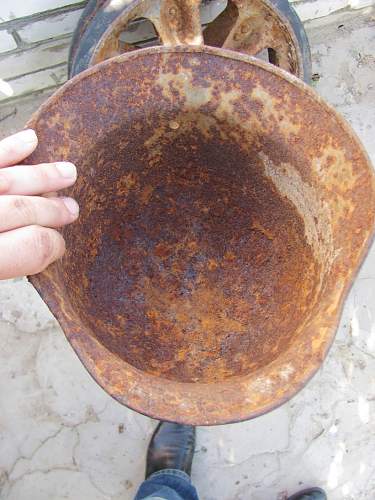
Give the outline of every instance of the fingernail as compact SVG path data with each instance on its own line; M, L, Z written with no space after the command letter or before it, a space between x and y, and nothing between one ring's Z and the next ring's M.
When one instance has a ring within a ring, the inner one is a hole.
M21 141L28 145L37 143L38 140L35 131L31 129L26 129L26 130L19 132L16 136L17 141Z
M72 198L66 197L61 198L61 199L70 213L74 216L77 216L79 213L79 206L77 202Z
M58 171L62 177L66 178L75 179L77 175L77 173L75 165L69 162L56 162L55 165Z

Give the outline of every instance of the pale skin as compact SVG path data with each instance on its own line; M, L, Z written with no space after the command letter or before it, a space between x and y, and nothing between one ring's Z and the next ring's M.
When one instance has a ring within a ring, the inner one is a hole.
M76 180L77 174L75 166L71 163L65 162L48 163L30 166L22 163L34 150L37 146L38 142L35 132L29 129L15 134L0 141L0 279L6 279L39 273L64 254L65 250L65 243L63 237L56 229L75 221L79 214L79 208L77 202L71 198L63 197L58 197L57 191L73 185Z

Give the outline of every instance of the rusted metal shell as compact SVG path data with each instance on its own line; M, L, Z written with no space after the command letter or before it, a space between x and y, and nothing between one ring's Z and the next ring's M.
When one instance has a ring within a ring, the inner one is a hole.
M173 48L159 47L128 53L90 68L65 84L39 110L28 123L39 135L39 145L29 162L72 160L78 167L78 182L66 192L78 200L82 211L78 222L61 230L68 246L65 257L31 280L63 328L65 334L86 368L100 385L118 401L150 417L198 425L214 425L254 418L280 405L299 391L319 368L333 340L344 300L366 252L374 231L375 197L374 175L366 153L348 124L305 83L273 66L241 54L214 48L185 47Z

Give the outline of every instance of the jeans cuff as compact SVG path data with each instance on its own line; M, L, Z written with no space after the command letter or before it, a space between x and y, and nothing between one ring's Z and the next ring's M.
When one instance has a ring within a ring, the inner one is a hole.
M148 480L152 478L160 476L169 475L181 478L188 482L189 484L191 483L191 479L189 475L183 471L182 470L174 469L162 469L150 475L147 479Z

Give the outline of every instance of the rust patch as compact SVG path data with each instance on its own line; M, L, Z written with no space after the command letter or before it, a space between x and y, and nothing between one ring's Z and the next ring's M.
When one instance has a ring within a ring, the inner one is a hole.
M271 50L270 61L285 70L304 79L303 56L293 33L288 27L285 19L280 16L269 1L259 0L229 0L228 6L213 23L208 26L204 33L204 40L206 45L222 47L255 56L264 51Z

